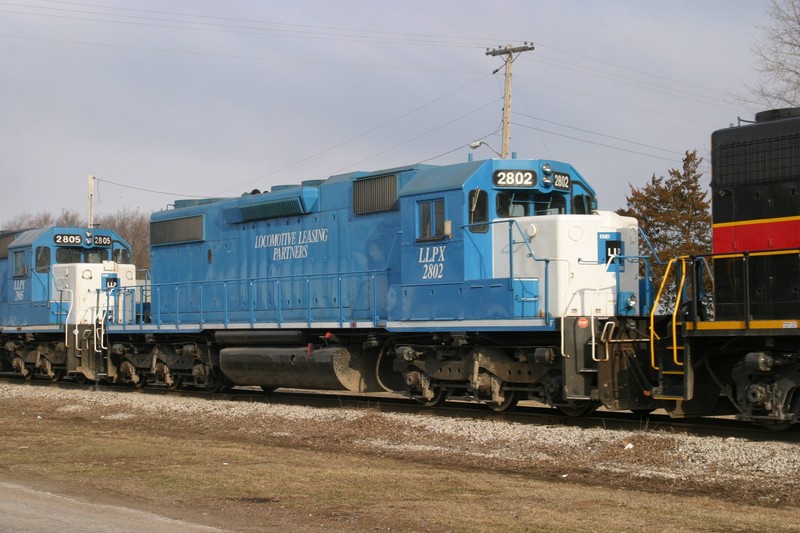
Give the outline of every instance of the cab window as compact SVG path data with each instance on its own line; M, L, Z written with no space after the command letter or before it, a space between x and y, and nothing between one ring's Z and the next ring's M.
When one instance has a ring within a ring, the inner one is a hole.
M536 194L534 200L534 214L539 215L566 214L566 197L561 194L554 194Z
M81 263L81 249L77 248L70 248L60 247L56 249L56 263Z
M130 251L125 248L116 248L113 252L113 261L114 261L120 264L130 264L132 263Z
M577 214L591 214L592 212L593 198L589 195L585 195L581 194L579 195L575 195L573 199L573 206L572 213Z
M418 202L418 240L435 240L444 238L444 199L435 199Z
M468 197L469 215L469 230L473 233L486 233L488 230L488 224L484 224L489 221L488 204L488 193L479 189L471 190Z
M109 251L106 249L97 248L93 248L85 251L85 262L88 263L95 263L93 264L101 263L108 260Z
M532 200L530 193L523 193L515 192L511 193L501 192L496 196L496 208L498 217L516 217L527 216L531 214Z
M36 259L35 264L35 269L37 273L45 273L50 271L51 255L51 251L49 247L44 246L36 247L35 256Z
M14 251L14 277L26 277L28 273L26 264L25 259L25 251Z

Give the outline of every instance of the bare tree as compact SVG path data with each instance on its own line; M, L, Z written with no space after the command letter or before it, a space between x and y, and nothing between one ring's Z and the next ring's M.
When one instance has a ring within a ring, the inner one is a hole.
M125 208L115 213L98 217L95 223L100 227L106 228L115 231L130 244L135 264L141 269L149 269L150 263L149 241L150 237L149 215L136 210Z
M55 225L59 226L70 227L83 227L85 224L85 220L77 211L73 210L62 209L60 214L55 221Z
M762 29L765 35L756 42L752 49L757 57L756 69L762 76L760 83L750 91L771 108L800 106L800 0L772 0L766 13L772 18L772 24Z
M29 213L24 213L5 223L3 229L10 230L19 230L50 227L54 226L75 227L83 227L85 223L81 216L74 210L63 209L57 217L48 212L41 212L33 214Z

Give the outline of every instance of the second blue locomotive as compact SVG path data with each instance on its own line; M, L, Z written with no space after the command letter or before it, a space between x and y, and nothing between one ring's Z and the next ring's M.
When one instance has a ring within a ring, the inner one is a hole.
M174 384L187 381L211 387L226 384L366 390L405 389L426 405L454 396L481 400L496 408L507 408L521 398L533 398L568 409L584 409L598 404L596 362L602 358L601 331L628 331L605 323L647 314L649 295L641 278L636 221L597 210L594 190L570 164L539 160L490 160L443 166L416 165L370 173L358 172L250 194L238 198L178 201L173 209L154 214L151 223L152 283L132 299L149 303L150 312L137 323L111 326L111 361L132 379L144 368L154 370L147 378ZM627 402L645 406L652 400L641 394Z

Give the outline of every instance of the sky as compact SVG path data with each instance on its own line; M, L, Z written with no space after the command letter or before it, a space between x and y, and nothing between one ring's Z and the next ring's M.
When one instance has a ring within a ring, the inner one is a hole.
M400 2L356 0L156 0L85 0L0 0L0 172L0 227L21 215L68 210L88 212L88 175L95 175L94 216L130 209L147 213L166 208L177 198L230 196L358 170L371 171L424 162L439 165L496 157L488 147L471 150L468 144L479 139L500 151L503 86L503 59L486 55L487 49L533 42L534 50L517 55L513 65L511 150L520 158L559 160L572 164L597 190L600 209L624 208L626 193L680 166L684 151L696 149L703 158L704 184L710 180L710 134L763 110L748 90L758 81L752 49L770 21L766 13L769 0L404 0Z

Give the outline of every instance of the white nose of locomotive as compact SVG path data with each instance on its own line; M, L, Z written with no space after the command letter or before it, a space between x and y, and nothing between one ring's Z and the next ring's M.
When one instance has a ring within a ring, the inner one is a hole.
M131 286L135 283L134 265L120 265L111 261L104 261L100 263L85 263L57 264L53 266L53 288L51 302L66 313L66 324L90 324L106 316L114 316L118 314L116 308L119 301L119 289Z

